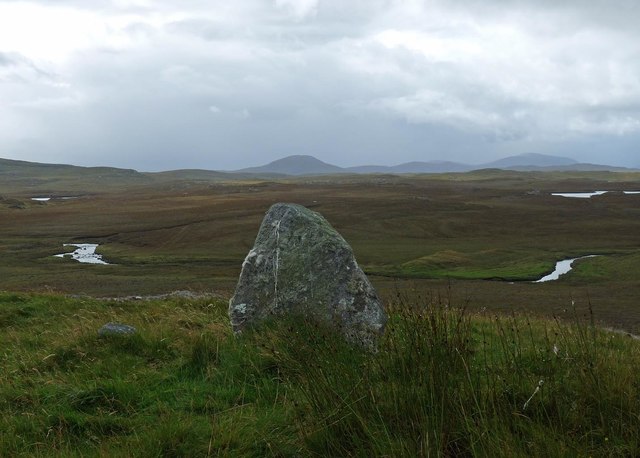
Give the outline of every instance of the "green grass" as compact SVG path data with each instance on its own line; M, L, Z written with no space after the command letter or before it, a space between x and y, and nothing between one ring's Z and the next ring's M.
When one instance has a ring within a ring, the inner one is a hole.
M524 315L500 316L470 312L454 307L449 294L405 297L404 292L389 303L390 321L376 353L369 353L350 346L323 326L286 320L237 337L230 333L225 300L210 298L120 302L46 294L4 293L0 293L0 429L0 456L506 456L637 456L640 452L640 344L626 335L603 331L579 313L564 321L536 319ZM109 320L131 324L140 331L134 337L98 338L97 329Z
M555 262L551 262L541 254L535 255L529 251L499 250L494 249L467 253L451 250L444 250L409 261L397 266L380 267L367 269L369 273L389 276L411 278L443 278L500 280L511 281L534 280L539 278L547 271L552 271L555 266Z
M14 456L22 453L45 456L56 454L60 456L94 454L106 456L203 456L228 452L233 456L259 455L261 450L268 450L267 437L283 451L292 450L282 407L277 402L280 388L277 381L265 376L258 348L232 337L226 324L224 304L221 300L129 302L102 302L91 299L73 299L56 295L21 295L7 293L0 295L3 358L0 388L0 407L2 414L1 456ZM97 329L109 320L134 324L141 332L133 337L98 338Z

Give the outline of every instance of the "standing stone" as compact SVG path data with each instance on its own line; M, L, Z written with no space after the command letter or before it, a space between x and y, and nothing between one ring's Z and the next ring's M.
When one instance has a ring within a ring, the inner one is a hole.
M378 296L364 273L357 264L351 248L339 233L319 214L299 205L279 203L271 207L263 220L253 248L246 256L234 296L230 300L229 313L233 330L237 332L254 325L271 316L295 315L320 321L335 327L350 341L369 347L375 346L375 340L383 332L387 317Z

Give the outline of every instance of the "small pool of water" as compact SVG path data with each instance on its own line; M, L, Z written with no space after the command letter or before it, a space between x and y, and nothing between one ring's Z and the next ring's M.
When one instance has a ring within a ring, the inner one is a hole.
M601 195L606 193L608 191L595 191L593 192L581 192L559 193L553 193L550 195L554 196L558 196L572 198L590 198L593 196Z
M579 192L557 193L551 193L552 196L557 196L571 198L590 198L596 196L602 195L609 192L616 192L614 191L594 191L592 192ZM624 195L640 194L640 191L623 191Z
M589 255L580 257L562 260L557 262L554 270L551 274L547 275L536 281L534 283L544 282L558 280L560 276L565 274L572 270L572 265L574 261L587 258L598 256L599 255Z
M45 202L52 200L67 200L80 198L77 196L55 196L53 197L32 197L31 199L32 201Z
M65 244L62 246L73 246L77 248L76 250L70 253L65 253L54 255L57 257L61 257L69 256L73 259L81 263L97 264L101 264L105 265L110 264L103 260L101 255L94 253L99 245L97 244L90 244L86 243L84 244Z

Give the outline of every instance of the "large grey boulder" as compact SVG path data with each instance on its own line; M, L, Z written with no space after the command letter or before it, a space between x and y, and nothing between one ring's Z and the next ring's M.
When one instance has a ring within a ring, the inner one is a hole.
M299 205L279 203L271 207L263 220L254 245L245 259L235 293L230 302L229 313L233 330L237 332L254 325L271 316L293 315L299 318L317 320L335 327L350 341L368 346L375 346L376 338L383 333L387 317L377 294L356 261L351 248L339 233L319 214Z

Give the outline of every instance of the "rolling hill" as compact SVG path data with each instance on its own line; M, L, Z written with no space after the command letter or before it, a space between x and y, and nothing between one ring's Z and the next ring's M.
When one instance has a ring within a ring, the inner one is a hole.
M512 169L519 167L546 167L569 166L574 166L578 164L578 161L564 157L553 156L535 153L527 153L519 155L506 157L501 159L483 164L481 168L489 168Z
M506 157L495 161L473 165L448 161L415 161L392 166L374 165L354 166L345 168L324 162L312 156L304 155L293 155L274 161L262 166L242 169L234 172L238 173L269 174L279 174L300 176L309 175L344 174L408 174L431 173L462 173L474 170L487 169L499 169L521 171L624 171L630 169L605 165L581 163L570 158L534 153L524 154Z
M269 163L265 165L232 171L222 171L195 169L184 169L159 172L141 172L131 169L124 169L112 167L84 167L65 164L49 164L6 159L0 159L0 193L8 193L19 189L31 195L54 196L61 192L78 194L89 193L99 190L119 189L125 186L144 186L184 181L230 181L252 179L274 179L290 176L334 175L345 174L412 174L435 173L463 173L475 170L496 169L519 171L604 171L617 172L630 171L634 169L605 165L581 163L569 158L530 153L505 158L491 162L473 165L448 161L410 162L392 166L372 165L341 167L327 163L309 155L293 155Z

